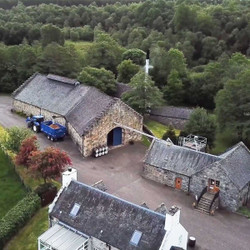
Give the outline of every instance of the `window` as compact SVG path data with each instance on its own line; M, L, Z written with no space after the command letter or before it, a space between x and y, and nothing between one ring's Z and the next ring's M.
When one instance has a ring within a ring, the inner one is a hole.
M138 246L140 240L142 236L142 232L135 230L131 238L130 243L130 244L134 246Z
M216 181L216 186L219 187L220 185L220 181Z
M80 205L76 203L75 203L70 213L71 216L75 217L77 214L80 208Z

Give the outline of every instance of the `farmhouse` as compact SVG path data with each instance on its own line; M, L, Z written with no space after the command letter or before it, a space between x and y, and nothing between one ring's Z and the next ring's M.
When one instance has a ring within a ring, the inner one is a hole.
M198 202L201 201L200 205L203 210L209 212L216 198L218 197L219 205L235 212L241 205L246 205L250 197L250 153L246 146L241 142L236 145L224 153L218 156L213 155L178 146L171 143L160 140L154 140L151 145L144 160L143 176L144 177L180 190L190 193L199 197Z
M55 200L50 207L49 220L50 218L50 228L38 238L38 249L72 249L70 250L85 249L91 250L100 249L104 250L117 249L126 250L139 249L146 250L159 249L163 250L176 249L172 247L180 247L177 249L186 249L188 233L179 222L180 210L176 207L169 210L166 216L143 207L134 204L79 182L72 180L69 185L64 188Z
M141 136L137 133L124 129L116 124L121 124L138 130L142 130L143 117L117 98L113 98L101 92L95 88L81 84L75 80L50 74L44 75L37 73L31 77L13 93L13 106L16 111L21 111L28 115L43 115L46 120L51 120L53 116L58 116L57 121L66 126L70 135L84 157L89 156L93 153L93 149L103 146L107 146L112 147L120 145L124 145L132 141L140 140Z

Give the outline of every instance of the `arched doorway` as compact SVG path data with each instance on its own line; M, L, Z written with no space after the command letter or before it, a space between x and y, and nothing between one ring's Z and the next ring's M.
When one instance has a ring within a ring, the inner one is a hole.
M115 128L108 133L107 138L107 145L110 146L116 146L122 144L122 128L118 127L116 128Z

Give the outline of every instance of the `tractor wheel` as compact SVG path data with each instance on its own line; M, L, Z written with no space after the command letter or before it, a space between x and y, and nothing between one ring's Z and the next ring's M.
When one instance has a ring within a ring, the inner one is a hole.
M52 137L50 138L52 142L54 142L54 138Z
M38 131L38 127L35 125L33 125L33 131L37 133Z
M48 134L47 139L50 140L50 136Z

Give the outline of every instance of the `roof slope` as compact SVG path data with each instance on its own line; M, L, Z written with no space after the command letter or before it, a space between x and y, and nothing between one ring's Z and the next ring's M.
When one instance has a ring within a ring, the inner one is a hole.
M236 186L241 190L246 184L250 182L250 153L248 149L243 142L240 142L233 147L225 153L221 155L221 156L225 157L218 164L226 173L227 175Z
M100 118L105 111L117 100L101 92L95 88L78 83L76 80L49 74L48 76L36 73L14 92L13 95L15 99L41 108L58 114L66 117L66 118L73 126L76 130L81 135L88 130L95 121Z
M147 164L164 169L182 174L188 176L190 176L216 161L220 160L220 158L216 156L209 154L201 152L195 151L191 149L175 145L168 145L165 141L161 140L155 140L149 150L144 162Z
M90 87L89 88L84 97L66 116L66 118L76 130L80 135L82 135L88 131L91 127L94 122L102 117L102 116L117 100L107 95L102 93L98 90L96 88Z
M33 78L22 88L20 92L17 92L14 96L15 99L36 106L50 111L64 116L71 109L76 105L87 92L90 88L88 86L80 85L74 86L76 85L65 83L50 79L46 76L41 74L36 74L34 78Z
M165 216L142 207L128 202L89 186L75 181L71 181L70 185L62 192L55 205L50 215L57 218L62 222L85 234L95 237L113 246L123 250L138 249L148 250L151 249L159 249L160 246L165 234L164 226L165 222ZM142 236L137 247L130 244L131 238L135 230L142 232ZM79 203L80 207L79 211L76 217L72 217L70 214L71 210L75 203Z

